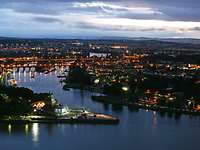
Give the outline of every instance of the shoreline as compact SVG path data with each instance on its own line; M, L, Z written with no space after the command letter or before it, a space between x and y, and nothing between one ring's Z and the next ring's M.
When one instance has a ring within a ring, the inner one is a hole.
M22 87L5 86L1 86L1 90L0 95L2 102L0 122L15 123L69 123L73 124L77 123L96 124L117 124L119 123L119 119L110 115L95 113L96 112L91 112L85 109L72 109L66 106L66 107L59 103L59 102L54 96L52 93L35 93L30 89ZM15 97L17 98L13 98L13 95L17 96ZM9 103L6 102L8 101ZM17 103L18 105L15 104Z
M108 124L112 125L119 124L119 119L115 117L109 115L99 114L95 114L94 113L95 117L82 117L74 118L64 117L46 116L15 116L15 118L9 118L7 115L7 117L3 119L3 118L0 119L0 123L19 123L23 124L30 123L37 123L54 124L56 123L61 124L103 124L107 125Z
M153 110L151 111L165 112L169 113L191 115L196 116L200 116L200 112L198 111L185 110L176 108L170 108L166 106L152 106L145 104L144 104L133 102L121 100L118 99L122 99L118 97L106 96L93 96L95 95L91 96L91 100L94 101L106 104L110 104L114 105L123 106L133 107L138 109ZM95 91L94 88L82 88L79 86L71 84L66 84L66 87L74 89L85 90L92 92L97 92L101 94L102 92ZM115 99L117 100L112 100Z
M163 106L152 106L144 104L137 103L126 101L121 101L123 100L116 101L112 99L118 99L114 97L104 96L93 96L90 98L94 101L106 104L109 104L123 106L134 107L139 109L142 108L140 109L145 109L155 111L163 112L174 113L178 113L187 115L200 116L200 112L198 111L194 111L186 110L175 108L171 108Z
M77 84L67 83L66 82L64 86L63 87L64 92L65 91L69 91L71 89L85 90L86 91L98 93L102 93L102 89L101 89L97 87L87 86L81 86Z

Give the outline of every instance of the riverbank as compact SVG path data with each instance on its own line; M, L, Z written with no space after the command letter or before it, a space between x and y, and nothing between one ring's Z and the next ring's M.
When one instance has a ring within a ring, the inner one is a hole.
M92 92L101 93L103 92L102 89L98 88L99 87L86 86L82 86L79 84L69 83L65 83L64 87L63 85L63 90L68 91L70 90L68 89L75 89L84 90Z
M84 108L70 108L59 103L52 93L35 93L31 89L20 87L4 86L0 86L0 98L1 102L0 111L1 116L0 118L0 122L17 123L78 123L101 124L115 124L119 122L119 119L111 116L91 112Z
M0 122L5 123L23 123L21 124L28 123L43 123L50 124L54 123L71 124L117 124L119 123L119 119L115 117L108 115L92 113L91 114L82 116L74 117L70 117L64 116L60 117L50 116L31 116L33 115L27 116L6 116L2 118L0 118Z
M184 114L189 115L200 116L200 112L199 111L183 109L175 108L170 108L165 106L153 105L149 105L136 102L131 102L127 100L123 100L117 97L101 96L93 96L90 98L94 101L101 102L101 103L117 105L122 106L126 106L130 107L139 108L143 109L156 111L163 112L173 113Z

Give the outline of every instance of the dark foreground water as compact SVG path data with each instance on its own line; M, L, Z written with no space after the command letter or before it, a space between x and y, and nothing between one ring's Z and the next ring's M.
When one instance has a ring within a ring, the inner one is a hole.
M15 76L18 81L19 86L24 86L32 89L36 92L53 92L56 98L62 103L71 106L82 106L90 108L92 111L114 115L120 118L120 123L117 125L82 125L55 124L51 125L45 124L34 124L16 125L0 124L0 150L14 150L12 149L21 150L63 150L199 150L200 120L198 117L183 116L176 116L168 114L159 114L155 112L142 110L138 111L133 110L126 107L117 108L110 105L105 105L91 101L90 97L92 93L85 91L74 90L68 91L63 91L60 83L55 74L57 73L52 73L48 75L37 74L35 79L30 79L30 73L17 73Z

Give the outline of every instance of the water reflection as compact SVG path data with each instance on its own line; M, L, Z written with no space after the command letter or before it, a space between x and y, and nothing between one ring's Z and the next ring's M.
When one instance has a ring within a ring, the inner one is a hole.
M152 127L155 128L157 127L157 114L154 110L153 112L153 116L152 123Z
M18 75L18 77L17 77L19 84L21 81L21 72L19 70Z
M12 125L10 123L8 126L8 133L10 134L12 131Z
M123 106L119 105L112 105L112 110L115 112L122 112L123 110Z
M109 110L111 108L109 106L111 105L107 104L102 104L104 109L105 110Z
M0 124L0 135L4 134L7 135L17 135L19 134L27 136L31 136L32 138L33 143L38 143L39 141L39 130L40 132L39 128L40 128L38 123L28 124L9 124L4 123Z
M20 133L24 134L29 133L29 126L33 126L32 125L24 124L13 124L1 123L0 126L0 134L18 134L18 133L22 134Z
M33 123L32 126L32 138L33 142L38 143L39 141L39 124L37 123Z
M129 113L130 112L138 112L139 110L139 108L134 106L128 106Z
M25 134L28 135L29 131L29 125L27 124L25 124Z

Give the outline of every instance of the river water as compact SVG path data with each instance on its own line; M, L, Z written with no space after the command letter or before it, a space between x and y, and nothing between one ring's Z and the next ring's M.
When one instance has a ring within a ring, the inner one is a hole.
M97 125L75 124L76 125L64 124L26 124L22 125L0 124L0 150L11 150L15 149L24 150L88 150L134 150L191 150L199 150L200 121L199 117L194 117L182 115L183 116L176 116L168 114L159 114L156 112L144 110L136 111L126 107L117 107L94 102L91 99L91 95L96 93L86 91L74 90L66 91L62 90L62 85L57 77L58 72L53 72L47 75L35 73L35 79L30 78L30 73L16 73L15 76L19 86L27 87L37 92L53 92L56 98L63 104L75 107L86 107L93 111L113 115L120 119L120 123L117 125Z

